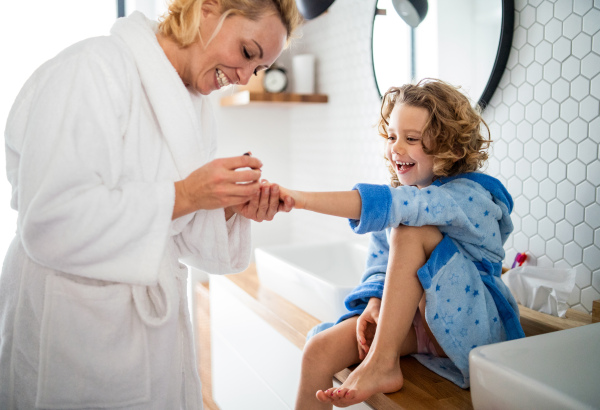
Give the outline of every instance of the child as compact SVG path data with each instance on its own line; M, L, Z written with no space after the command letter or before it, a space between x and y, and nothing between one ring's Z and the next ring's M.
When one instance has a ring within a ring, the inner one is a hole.
M500 279L503 245L513 228L509 215L512 209L512 198L498 180L477 171L487 159L486 150L491 140L482 137L480 128L487 125L465 96L454 87L438 80L427 79L418 84L392 88L384 95L378 132L386 139L386 158L392 177L391 186L359 184L350 192L313 193L281 189L280 198L293 201L296 208L349 218L352 229L357 233L372 232L366 270L361 283L345 300L349 312L334 324L321 324L312 330L303 355L302 372L296 407L310 409L329 408L333 405L343 407L363 401L375 393L397 391L404 385L399 358L412 353L425 366L464 388L469 386L468 352L476 346L523 337L516 302ZM360 363L339 389L332 388L332 378L335 373L355 363Z

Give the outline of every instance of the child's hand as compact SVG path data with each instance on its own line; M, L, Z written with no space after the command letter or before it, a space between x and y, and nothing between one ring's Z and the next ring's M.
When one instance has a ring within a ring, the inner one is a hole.
M380 309L381 303L381 299L372 296L369 301L367 306L363 312L359 317L357 321L357 335L359 359L364 360L369 350L374 338L376 331Z
M260 181L260 189L257 195L253 196L251 200L245 203L229 207L230 210L256 222L269 221L273 220L275 214L282 211L287 212L292 209L284 210L279 204L279 185L270 183L264 179Z
M305 206L305 199L301 192L292 190L279 186L279 204L280 210L283 208L287 212L293 208L299 209L303 209Z

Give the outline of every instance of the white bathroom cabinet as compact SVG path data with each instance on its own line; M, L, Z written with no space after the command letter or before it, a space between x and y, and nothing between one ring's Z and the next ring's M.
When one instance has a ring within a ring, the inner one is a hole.
M224 278L212 276L210 283L211 338L213 399L222 410L232 409L284 409L293 408L296 390L299 378L300 350L277 332L265 321L241 302L223 286Z
M211 275L210 284L211 359L212 377L212 398L221 410L277 410L293 409L299 381L302 352L300 348L285 337L266 320L240 299L241 294L233 288L231 282L225 277ZM364 402L348 408L355 410L367 410L372 408Z

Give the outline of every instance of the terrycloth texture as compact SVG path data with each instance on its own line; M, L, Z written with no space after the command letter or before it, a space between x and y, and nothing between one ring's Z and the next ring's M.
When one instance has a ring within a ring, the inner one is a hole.
M350 224L356 233L372 232L366 271L359 286L345 300L348 311L338 322L362 313L370 297L382 297L388 258L390 228L401 224L414 226L437 225L444 237L426 264L417 273L426 294L426 320L438 342L449 357L448 359L415 355L427 367L464 388L469 387L468 353L475 346L524 337L518 316L518 308L515 300L500 279L501 262L504 257L503 245L513 228L510 218L513 200L499 181L484 174L471 173L439 180L427 188L378 186L360 184L356 187L361 194L362 208L360 221L351 220Z
M201 396L186 297L187 268L177 261L182 257L192 257L198 269L221 274L244 270L250 259L249 220L237 216L228 229L222 210L199 211L170 222L174 203L174 183L212 159L216 149L214 117L207 98L186 89L156 40L157 24L136 13L115 23L110 36L89 39L70 47L38 69L23 87L12 108L5 132L8 177L13 187L12 207L18 211L18 231L5 259L0 284L0 409L44 407L52 408L121 407L146 409L201 408Z

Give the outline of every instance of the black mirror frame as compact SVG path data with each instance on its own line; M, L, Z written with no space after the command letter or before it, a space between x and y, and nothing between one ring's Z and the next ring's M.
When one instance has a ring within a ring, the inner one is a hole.
M511 49L514 29L514 0L502 0L502 15L501 30L498 48L494 64L488 81L477 103L483 110L489 103L498 85L505 70ZM372 69L376 89L381 98L383 97L379 91L379 87L375 73L373 50L372 44L374 33L374 25L377 14L377 1L375 1L375 9L373 15L373 20L371 36L371 47Z
M117 0L117 18L125 17L125 9L126 5L125 4L125 0Z

